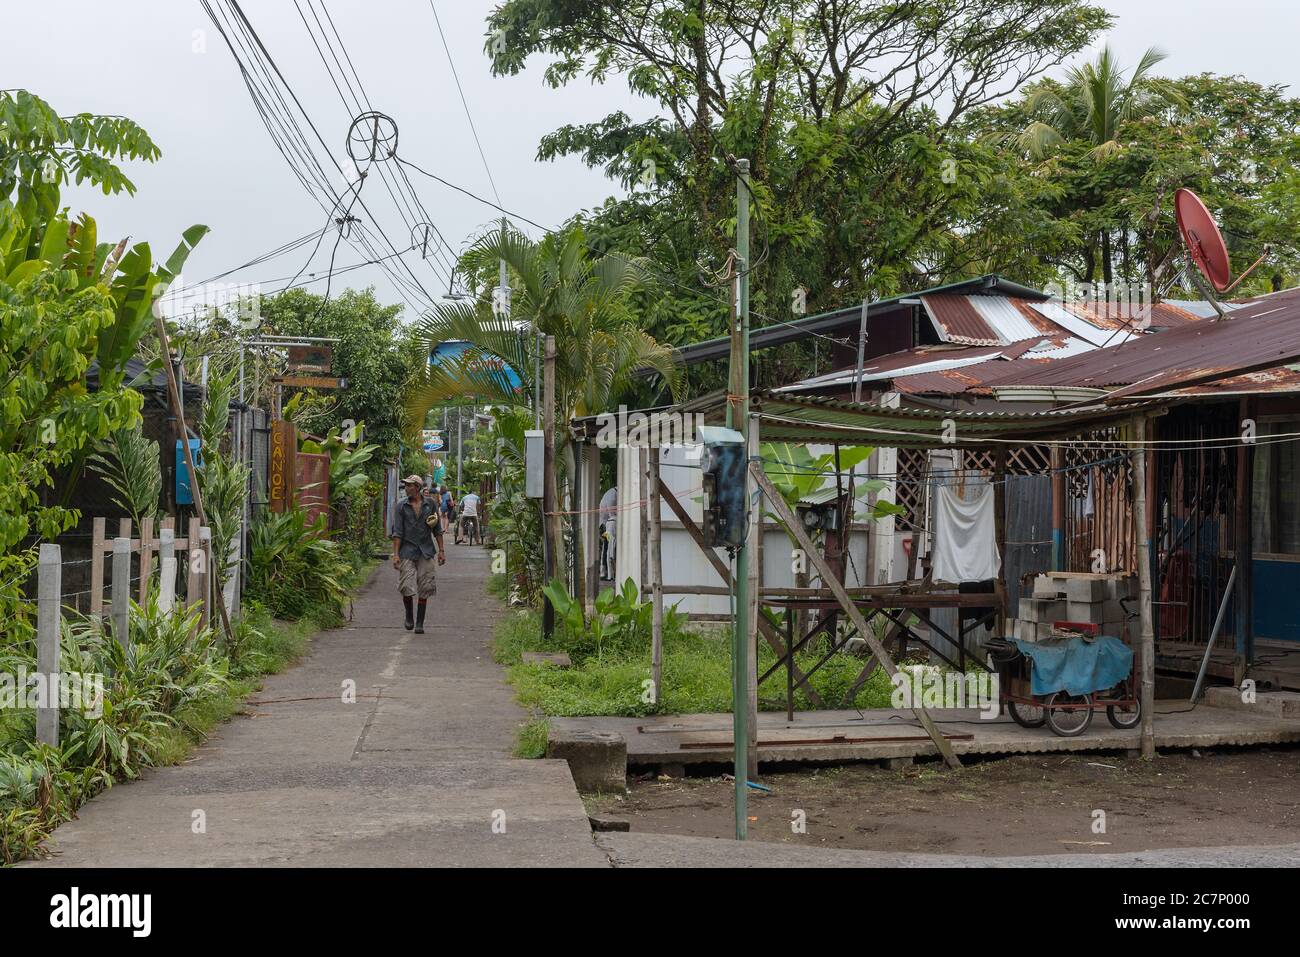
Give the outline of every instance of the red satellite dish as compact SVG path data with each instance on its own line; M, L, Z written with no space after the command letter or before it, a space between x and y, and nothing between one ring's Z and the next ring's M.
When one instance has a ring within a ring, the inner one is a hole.
M1191 189L1181 188L1175 192L1174 203L1178 226L1186 249L1201 272L1217 291L1224 291L1232 284L1228 251L1215 220L1201 199Z

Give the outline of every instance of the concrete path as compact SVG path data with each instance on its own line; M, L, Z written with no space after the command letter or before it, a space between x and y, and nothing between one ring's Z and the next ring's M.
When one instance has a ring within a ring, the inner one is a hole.
M607 857L594 844L585 812L565 762L519 760L510 756L516 730L525 717L488 650L493 624L505 612L499 601L483 593L489 555L478 547L452 545L422 637L403 630L392 566L380 567L357 599L351 624L317 636L304 663L268 680L243 715L223 726L182 766L148 772L141 781L117 785L85 806L77 819L56 830L45 866L608 866ZM357 703L343 703L343 684L355 681Z

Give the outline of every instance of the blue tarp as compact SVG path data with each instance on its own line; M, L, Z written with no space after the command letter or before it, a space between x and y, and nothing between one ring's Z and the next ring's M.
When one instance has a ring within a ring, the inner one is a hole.
M1075 696L1112 688L1131 674L1134 656L1131 649L1116 637L1100 636L1094 641L1088 642L1079 637L1040 643L1011 639L1020 651L1032 661L1031 676L1031 690L1034 695L1046 695L1063 690Z

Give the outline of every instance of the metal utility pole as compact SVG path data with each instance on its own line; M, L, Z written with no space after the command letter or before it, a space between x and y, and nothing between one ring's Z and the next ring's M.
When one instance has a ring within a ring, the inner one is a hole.
M463 441L462 418L462 407L457 405L457 435L456 484L458 489L461 485L462 473L462 447Z
M735 834L737 841L747 838L747 797L749 729L748 725L749 567L748 541L736 549L736 568L733 580L735 599L733 627L733 726L735 801ZM748 448L749 418L749 300L750 296L749 203L749 161L741 158L737 163L736 203L737 207L736 264L737 269L736 328L732 334L731 381L737 384L736 412L731 424L740 431ZM754 502L747 501L747 508L754 508Z

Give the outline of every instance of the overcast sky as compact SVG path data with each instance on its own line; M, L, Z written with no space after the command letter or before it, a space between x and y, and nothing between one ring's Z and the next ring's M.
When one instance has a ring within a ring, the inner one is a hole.
M326 217L288 169L255 112L232 58L197 0L42 0L38 3L5 3L6 59L0 66L0 88L30 88L65 114L82 111L127 115L145 127L164 153L159 162L128 167L139 193L131 199L69 189L64 201L97 217L101 239L128 235L168 254L183 229L198 222L213 228L185 269L190 283L228 269L323 225ZM434 0L503 205L542 224L556 225L577 209L598 205L616 187L575 159L542 164L535 159L539 138L564 123L591 122L618 108L641 117L650 107L632 101L621 81L600 87L581 82L557 92L544 85L539 65L511 79L491 77L482 49L488 0ZM399 154L444 178L490 199L493 191L476 148L428 0L325 0L374 108L395 117L400 130ZM1170 54L1159 71L1172 76L1208 71L1287 85L1300 96L1300 61L1294 47L1300 32L1300 4L1294 0L1101 0L1119 19L1107 39L1127 65L1154 43ZM314 121L346 167L343 142L351 119L330 82L291 0L244 0L244 9ZM433 221L456 248L498 215L490 208L413 172L410 177ZM398 250L410 244L409 231L380 181L370 178L362 198ZM231 276L273 288L303 267L310 247ZM374 284L385 301L400 301L397 291L378 266L367 266L334 280L352 286ZM430 293L441 295L435 272L414 253L406 257ZM337 254L336 268L368 258L343 243ZM307 270L324 272L331 250L327 240Z

